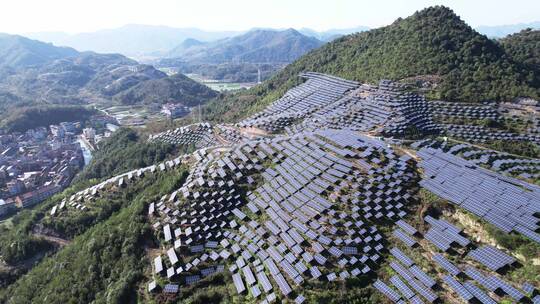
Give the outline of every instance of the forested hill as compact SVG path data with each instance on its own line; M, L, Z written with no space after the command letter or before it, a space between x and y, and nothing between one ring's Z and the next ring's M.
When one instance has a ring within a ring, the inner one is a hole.
M141 102L183 102L189 105L203 103L215 96L215 92L182 75L171 77L149 65L142 64L119 54L101 54L90 52L79 52L70 48L64 48L19 36L0 34L0 124L3 117L13 115L9 112L22 106L63 105L84 105L89 102L105 100L133 104ZM132 100L125 100L132 97Z
M304 71L313 71L326 73L363 82L375 83L382 79L400 80L404 78L416 76L436 76L440 81L428 96L432 98L459 101L505 100L520 96L540 97L540 71L521 62L522 58L510 56L498 42L478 33L458 17L451 9L441 6L436 6L422 10L404 19L399 19L388 26L356 34L345 36L323 46L305 55L262 85L248 91L211 103L207 109L208 118L232 120L258 109L273 100L298 81L298 74Z
M179 102L187 106L195 106L217 96L217 93L205 85L196 82L182 74L178 73L162 79L155 79L139 83L127 90L115 96L115 99L123 104L142 104L172 102L177 103Z
M507 53L516 61L521 62L533 69L540 70L540 30L527 29L509 36L501 40L502 45Z

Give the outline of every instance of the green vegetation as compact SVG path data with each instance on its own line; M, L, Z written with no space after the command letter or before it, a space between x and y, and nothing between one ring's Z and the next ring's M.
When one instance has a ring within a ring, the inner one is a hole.
M500 245L512 252L518 253L522 255L527 259L539 258L540 254L540 245L532 241L521 235L517 234L508 234L503 232L499 229L492 225L486 222L485 227L490 236Z
M36 223L41 220L54 204L64 198L67 197L80 190L90 186L96 182L88 180L78 183L70 187L63 192L56 195L31 209L27 209L23 210L11 218L11 223L8 227L4 225L0 226L0 256L2 261L9 265L15 265L32 257L37 253L50 250L52 245L39 238L34 236L32 231Z
M495 150L513 154L528 157L536 158L540 158L540 147L532 142L518 141L510 141L499 140L495 141L491 141L483 145Z
M144 136L142 136L132 129L126 128L122 128L116 132L109 138L100 144L100 149L94 153L92 160L88 166L76 177L76 181L80 181L93 178L100 179L108 177L134 169L149 166L164 160L178 152L186 152L194 147L185 147L180 151L172 145L161 143L149 143Z
M428 97L444 100L476 102L487 100L506 100L521 96L540 97L540 71L510 57L499 43L476 32L448 8L438 6L422 10L405 19L399 19L389 26L342 37L315 50L302 57L266 82L247 91L218 98L209 103L204 112L207 119L232 120L249 115L269 104L299 82L298 74L305 71L321 72L363 82L376 83L381 79L398 80L414 76L422 76L440 78L440 82L429 92ZM221 118L219 114L227 112L226 118Z
M26 275L7 288L0 291L0 303L132 303L138 300L138 285L143 276L147 262L145 258L145 247L151 237L150 228L146 221L146 204L177 188L183 183L186 176L184 168L175 174L157 173L158 177L144 179L137 184L138 191L133 191L133 197L121 199L123 208L113 214L107 219L89 228L56 254L46 258Z
M129 183L126 188L119 191L110 190L100 192L100 194L83 213L76 209L70 209L55 217L47 217L40 221L40 228L46 231L53 232L53 234L70 239L82 233L89 227L91 227L106 220L113 214L128 206L136 198L138 194L144 191L146 187L152 186L157 181L153 179L145 179L141 182ZM158 181L163 184L159 186L170 188L172 183L179 179L184 180L187 174L187 170L182 169L181 173L167 180L160 174Z
M521 255L526 260L521 262L521 266L513 269L507 274L513 282L538 282L540 279L540 265L536 264L537 262L533 262L533 258L537 260L540 256L540 244L537 243L521 235L512 233L508 234L503 232L499 229L489 223L485 223L484 226L489 235L501 246L513 253Z
M18 132L22 132L39 127L44 127L66 121L87 121L92 115L96 114L97 111L78 106L47 105L49 106L35 106L18 108L8 112L2 116L5 118L0 122L0 128L6 129L9 132L17 131Z
M150 80L140 83L121 93L116 95L114 99L123 104L142 104L173 102L174 103L181 103L187 106L195 106L204 103L217 95L215 91L202 84L200 84L181 74L176 74L169 77Z
M0 303L89 303L93 301L97 303L132 303L138 300L138 285L143 278L147 264L145 248L152 245L152 234L149 226L146 222L146 204L179 187L184 181L187 175L187 169L182 167L170 173L158 173L148 176L132 185L128 194L124 191L118 191L114 194L109 193L101 204L93 205L88 216L107 213L105 199L115 206L114 211L96 221L88 222L81 216L68 219L73 214L59 215L66 221L60 220L56 227L62 229L68 228L76 230L74 240L55 254L47 257L26 275L0 292ZM28 226L47 225L48 218L41 212L45 207L33 210L23 216ZM52 205L48 203L47 210Z
M531 68L540 69L540 30L526 29L518 33L509 36L500 40L501 44L508 54L517 62L521 62Z
M16 108L24 105L31 106L52 104L65 105L82 105L94 100L99 103L113 101L125 104L147 103L180 102L190 105L195 105L214 97L215 93L207 87L181 75L169 77L152 66L140 64L119 54L101 54L90 52L79 53L74 49L57 47L50 44L24 38L19 36L0 34L0 113L5 114L6 110Z

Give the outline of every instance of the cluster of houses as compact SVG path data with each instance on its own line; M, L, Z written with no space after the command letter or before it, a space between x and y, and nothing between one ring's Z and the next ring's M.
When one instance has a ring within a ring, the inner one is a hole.
M51 125L48 129L44 127L29 130L23 133L16 132L7 134L0 134L0 200L0 217L18 208L26 208L41 202L64 189L68 186L75 175L85 164L81 147L77 141L76 133L80 132L81 124L77 122L64 122L57 125Z

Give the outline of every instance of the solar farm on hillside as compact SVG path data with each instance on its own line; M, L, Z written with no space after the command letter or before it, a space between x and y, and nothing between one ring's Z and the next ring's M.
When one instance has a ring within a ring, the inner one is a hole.
M493 103L456 103L428 100L402 84L385 80L374 86L341 79L333 76L310 72L300 75L305 81L263 110L235 124L194 124L151 136L149 140L196 147L196 152L167 162L127 173L75 194L52 209L49 216L64 216L70 208L82 212L92 207L92 200L103 191L119 191L133 180L150 177L153 172L171 170L182 164L190 166L189 177L180 188L156 201L148 202L148 218L160 246L149 255L150 271L147 291L157 296L174 297L182 294L183 290L205 284L216 274L224 273L231 279L234 293L241 301L257 303L288 302L298 303L309 302L311 291L349 284L366 284L377 290L386 301L397 303L495 303L505 300L512 302L540 303L539 282L511 278L507 272L524 266L514 254L487 242L473 233L477 227L463 224L457 216L465 216L499 229L501 233L521 235L529 241L540 243L540 160L489 149L480 144L501 140L540 144L539 105L501 105ZM483 120L527 121L530 127L519 133L474 123ZM445 203L447 212L431 213L418 206L426 193Z

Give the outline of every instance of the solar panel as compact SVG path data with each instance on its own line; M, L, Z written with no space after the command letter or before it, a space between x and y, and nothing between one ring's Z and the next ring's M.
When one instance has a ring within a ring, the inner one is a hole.
M483 291L479 288L470 282L468 281L463 284L466 289L479 301L483 304L495 304L498 303L491 298Z
M373 285L374 287L394 302L398 302L401 298L401 296L387 285L385 283L378 279Z
M247 282L248 286L250 286L256 283L256 281L255 277L252 272L248 265L244 267L243 266L242 271L246 280L246 284Z
M187 285L191 285L196 283L200 280L200 276L198 275L190 275L192 276L187 276L185 279Z
M257 273L257 278L259 282L262 286L264 291L267 293L272 290L273 287L272 286L268 278L264 272L261 272Z
M161 256L159 256L155 258L154 257L154 261L155 273L159 273L163 271L163 266Z
M285 296L286 296L293 291L292 290L290 286L285 279L281 273L274 273L276 274L272 274L272 276L278 285L282 294Z
M179 289L179 286L174 284L166 284L164 287L164 292L167 293L177 293Z
M416 243L416 241L406 234L400 229L395 229L393 232L393 236L396 237L402 241L406 245L409 247L413 247Z
M396 222L396 225L402 229L403 229L403 231L412 236L416 234L417 232L417 230L413 227L404 221L404 220L401 219Z
M294 299L295 304L300 304L304 303L306 299L305 298L303 295L298 295L295 299L295 301Z
M451 274L451 275L456 276L460 274L461 272L458 268L445 258L443 255L439 254L434 254L433 257L434 261L440 266Z
M395 257L404 265L408 267L412 266L414 263L413 261L400 250L396 247L395 247L390 250L390 253Z
M395 275L390 278L390 282L399 290L404 297L405 299L409 299L415 296L415 294L400 278L396 275Z
M433 279L429 276L416 265L412 266L409 269L413 275L417 278L425 285L430 288L437 284L436 283L434 279Z
M467 302L471 301L473 299L473 295L462 285L456 280L448 275L444 275L443 277L443 281L447 284L462 298Z
M233 282L236 288L238 294L239 294L243 293L246 289L244 284L239 273L234 273L232 276Z

